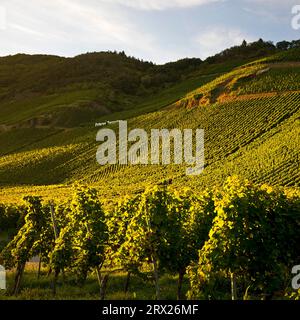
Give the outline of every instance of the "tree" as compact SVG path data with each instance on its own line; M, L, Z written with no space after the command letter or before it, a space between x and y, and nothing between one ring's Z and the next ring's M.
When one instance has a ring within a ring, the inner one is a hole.
M290 48L291 44L290 42L286 41L280 41L282 42L278 42L276 45L277 49L282 50L288 50Z

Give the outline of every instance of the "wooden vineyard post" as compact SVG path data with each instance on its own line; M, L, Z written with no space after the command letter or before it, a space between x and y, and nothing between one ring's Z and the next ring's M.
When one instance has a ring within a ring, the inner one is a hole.
M237 294L236 281L236 277L234 273L232 272L230 272L231 282L231 294L232 300L237 300Z
M54 234L55 240L57 240L59 236L57 224L54 207L53 201L50 201L50 211L52 223ZM59 272L60 271L56 269L54 273L54 277L52 286L53 291L53 295L56 295L56 285L58 277Z
M58 237L59 237L57 225L55 214L53 201L51 201L50 204L50 211L52 223L54 232L55 239L56 241Z

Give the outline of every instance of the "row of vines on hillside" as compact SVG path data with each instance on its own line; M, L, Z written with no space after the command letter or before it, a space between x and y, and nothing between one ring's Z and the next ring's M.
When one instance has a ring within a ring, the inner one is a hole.
M91 272L95 273L98 279L100 299L104 299L110 273L120 270L126 271L128 275L124 290L129 290L130 276L133 274L154 282L156 299L161 297L160 277L165 273L178 275L178 284L177 295L178 299L184 298L182 290L183 280L186 274L191 286L186 296L192 299L207 298L219 298L222 291L222 297L242 298L249 290L253 296L271 296L286 289L285 285L290 273L290 266L296 264L300 258L297 246L300 240L300 192L277 189L264 185L259 187L231 176L220 190L205 190L197 194L189 190L179 193L171 192L167 183L152 187L135 196L125 199L107 213L103 208L96 190L80 186L75 186L73 198L65 203L43 203L41 197L26 197L21 211L25 213L25 222L17 233L1 252L0 261L6 268L15 270L15 282L11 293L17 295L20 291L26 262L37 254L52 276L52 288L55 295L57 279L60 275L64 278L70 274L75 275L79 286L83 285Z

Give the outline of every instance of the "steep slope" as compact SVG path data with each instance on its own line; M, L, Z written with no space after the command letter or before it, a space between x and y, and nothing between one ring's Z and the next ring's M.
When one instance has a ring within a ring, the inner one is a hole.
M112 165L101 166L94 160L98 144L95 140L97 129L91 124L81 127L67 129L61 128L21 128L4 132L0 136L1 153L0 168L0 181L3 187L0 195L8 201L14 201L23 193L38 193L50 198L57 192L62 196L67 195L70 184L76 181L95 185L108 200L121 195L137 192L150 183L157 183L164 179L172 179L172 185L176 188L191 187L200 189L222 183L225 177L232 174L238 174L259 183L265 182L280 185L299 186L300 180L300 134L300 82L298 81L300 73L300 59L299 50L292 50L246 64L220 76L213 74L205 74L205 69L195 71L193 76L147 98L140 102L136 112L126 113L119 112L111 114L111 119L129 119L129 128L143 128L149 132L151 128L201 128L205 130L205 170L201 175L194 177L186 177L184 165L147 165L128 166ZM96 120L108 120L107 115ZM117 128L117 124L112 124L107 127ZM47 188L41 185L53 185ZM16 187L22 183L24 187Z
M152 96L163 92L167 89L180 84L190 91L220 75L228 72L233 68L251 61L257 56L265 56L277 50L268 43L258 41L247 46L234 47L214 58L203 61L197 58L185 59L163 65L156 65L126 56L125 52L99 52L83 54L72 58L67 58L55 56L18 54L14 56L0 57L0 131L23 127L71 127L82 126L98 117L105 116L111 117L115 112L122 112L122 116L128 118L145 112L140 105L146 104ZM180 91L168 103L176 101L185 92ZM156 106L148 107L146 111L158 110Z
M66 127L78 126L95 119L97 117L121 111L129 111L153 95L165 89L190 78L203 62L199 59L185 59L161 66L157 66L151 63L128 57L124 53L108 52L90 53L71 58L37 55L30 56L22 54L0 58L0 123L2 130L14 127L35 127L39 126ZM199 81L195 86L200 85Z

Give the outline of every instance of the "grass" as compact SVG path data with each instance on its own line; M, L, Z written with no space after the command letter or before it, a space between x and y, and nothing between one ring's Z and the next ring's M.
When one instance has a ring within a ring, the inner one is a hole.
M47 276L46 270L42 270L40 278L37 277L37 271L38 267L36 263L27 263L27 265L22 284L22 290L18 296L10 296L0 291L0 300L12 299L31 300L46 300L50 299L61 300L95 300L99 299L99 288L95 274L90 274L82 287L78 285L74 276L67 274L65 280L60 277L58 282L56 295L54 297L52 290L52 280L51 276ZM155 299L155 288L154 283L150 280L144 280L134 275L131 276L129 291L125 294L124 290L127 274L124 272L112 273L109 279L105 298L108 300L130 300L132 299L151 300ZM161 299L172 300L176 300L177 284L177 276L165 274L160 278L161 294ZM13 284L14 274L11 270L7 275L7 282L8 292ZM188 283L186 278L183 284L183 294L188 290Z
M67 92L60 94L56 94L34 97L27 98L20 101L12 102L1 105L0 112L1 124L9 125L12 124L28 120L46 113L51 113L56 111L63 107L68 107L72 106L76 103L87 100L94 100L98 94L97 90L93 89L94 90L78 90L71 92Z

